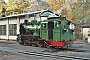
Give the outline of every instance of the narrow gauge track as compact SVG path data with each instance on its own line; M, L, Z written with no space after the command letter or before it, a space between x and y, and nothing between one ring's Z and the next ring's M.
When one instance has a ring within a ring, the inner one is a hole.
M57 51L66 51L77 52L86 52L84 53L90 52L90 51L83 50L77 49L71 49L67 48L69 49L65 48L63 48Z
M42 51L40 52L33 51L29 51L17 49L6 47L0 47L0 50L3 51L14 53L23 55L28 56L32 56L36 57L34 56L38 57L36 56L43 57L44 57L52 59L53 58L57 60L63 59L66 60L77 60L75 59L82 60L90 60L90 58L77 57L73 56L61 55L54 54Z
M62 48L58 49L53 49L49 51L55 52L53 51L58 52L62 52L63 51L68 52L66 51L75 52L86 52L84 53L90 52L90 51L82 50L78 49L66 48Z

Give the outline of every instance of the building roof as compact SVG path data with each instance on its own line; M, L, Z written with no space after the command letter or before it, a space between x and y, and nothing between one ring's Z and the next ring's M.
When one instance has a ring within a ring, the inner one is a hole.
M45 12L49 12L55 14L53 15L60 16L48 10L41 10L43 11L38 11L27 13L14 15L10 16L2 17L0 19L8 18L12 17L16 17L20 16L18 17L23 16L35 14L41 13L42 14ZM45 14L45 16L46 16L46 15Z
M66 18L67 17L62 17L61 15L61 17L57 14L53 13L52 11L46 10L41 10L43 11L38 11L27 13L14 15L10 16L2 17L0 19L1 20L8 18L18 17L22 17L23 16L27 17L27 15L30 16L28 15L40 14L41 17L47 17L49 21L50 20L58 20L59 19L64 20L64 19L68 21ZM69 21L70 22L72 23L73 22ZM75 25L74 22L73 24Z
M80 27L84 28L90 28L90 24L85 24Z

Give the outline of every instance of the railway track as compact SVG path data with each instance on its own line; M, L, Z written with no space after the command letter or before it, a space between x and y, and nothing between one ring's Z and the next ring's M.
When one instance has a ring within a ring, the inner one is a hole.
M42 52L63 52L61 51L70 52L68 51L73 52L83 52L87 53L90 52L90 51L83 50L77 49L73 49L69 48L71 49L67 48L69 49L65 48L60 48L62 49L56 49L46 50Z
M58 60L62 59L60 60L90 60L90 58L77 57L73 56L62 55L54 54L43 51L38 52L34 51L29 51L17 49L6 47L0 47L0 50L3 51L14 53L23 55L28 56L41 57L45 57L50 59L48 60L52 59L51 60L55 59ZM82 50L82 52L83 52L83 51Z

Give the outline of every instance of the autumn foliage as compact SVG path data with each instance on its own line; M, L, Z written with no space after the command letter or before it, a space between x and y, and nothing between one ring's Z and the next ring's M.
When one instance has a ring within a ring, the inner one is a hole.
M1 2L4 0L0 0L0 17L1 15L1 11L4 6L6 9L6 16L19 14L26 13L34 11L43 10L47 9L54 12L55 13L59 15L63 14L61 15L64 16L64 14L67 18L69 20L73 22L75 21L76 22L78 20L85 20L86 16L88 16L88 15L90 12L89 13L90 8L89 10L90 6L89 1L90 3L90 1L86 0L8 0L8 2L7 3Z

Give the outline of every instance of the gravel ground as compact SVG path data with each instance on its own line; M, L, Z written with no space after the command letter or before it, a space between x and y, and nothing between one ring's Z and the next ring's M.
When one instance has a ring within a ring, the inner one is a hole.
M60 59L49 58L45 57L40 57L32 56L28 56L20 54L13 53L4 51L1 50L0 53L0 60L60 60ZM41 48L37 47L27 46L20 45L15 41L10 41L0 40L0 47L7 47L17 49L29 51L34 51L38 52L43 51L48 49L45 48ZM49 52L49 53L61 55L73 56L77 57L90 58L90 52L85 53L87 52L76 52L66 51L62 51L60 52ZM75 44L70 48L80 49L90 51L90 44L89 43L81 42L81 43L77 41L77 43L75 40ZM65 60L66 59L61 59L61 60ZM71 60L73 60L72 58ZM47 53L48 53L48 52L47 51Z
M0 51L0 60L47 60L49 59L45 58L44 59L40 57L29 56L25 56L24 54L24 56L20 54L17 54L4 51ZM26 46L19 45L16 41L10 41L0 40L0 47L8 47L22 50L26 50L30 51L33 50L33 51L37 49L37 51L40 50L38 47L34 47Z
M8 52L2 51L0 51L0 60L48 60L50 59L38 57L30 56L25 56L18 54Z

